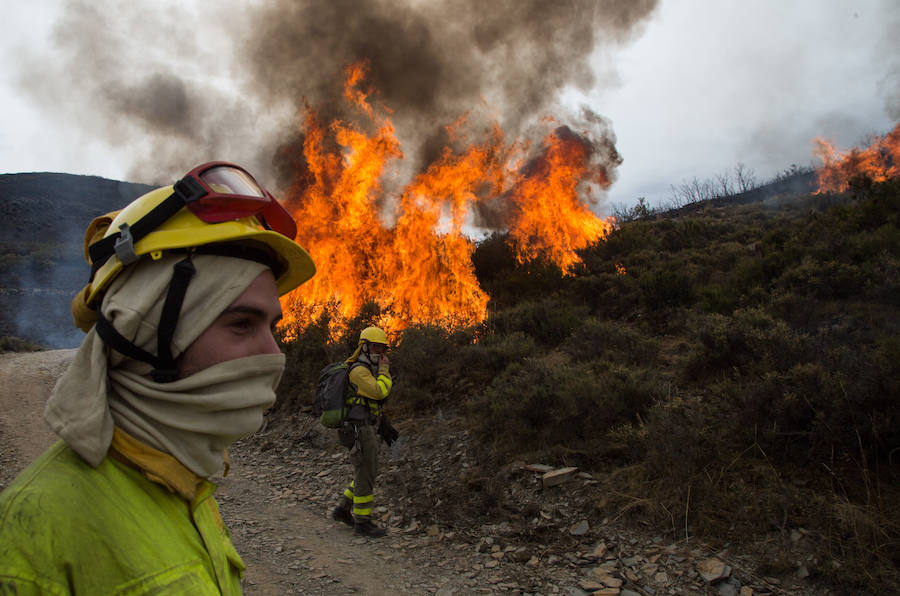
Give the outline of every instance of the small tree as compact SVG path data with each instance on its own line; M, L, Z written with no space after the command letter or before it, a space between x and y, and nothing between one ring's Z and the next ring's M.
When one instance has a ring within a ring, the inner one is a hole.
M758 185L755 173L752 168L748 168L745 164L739 162L734 166L734 171L738 192L746 192L755 189Z

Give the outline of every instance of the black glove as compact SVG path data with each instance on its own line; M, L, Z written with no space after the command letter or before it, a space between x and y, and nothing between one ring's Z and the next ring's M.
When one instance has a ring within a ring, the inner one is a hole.
M382 416L377 429L378 433L388 446L390 446L399 438L399 433L390 423L386 417Z

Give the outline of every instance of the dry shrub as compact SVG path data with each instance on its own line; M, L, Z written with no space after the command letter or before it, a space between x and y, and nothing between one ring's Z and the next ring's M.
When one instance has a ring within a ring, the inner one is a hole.
M838 498L832 504L830 514L825 518L828 523L826 530L828 554L834 561L840 561L839 565L824 565L822 570L836 582L845 582L849 578L867 578L864 583L882 593L894 593L900 585L900 516L900 497L897 486L885 487L880 491L879 502L861 505Z
M9 336L2 336L0 339L0 352L30 352L44 350L46 348L31 341L17 337Z
M498 334L521 332L531 337L539 344L546 347L554 347L566 339L574 329L578 328L587 316L587 308L581 305L561 304L558 298L551 297L538 300L530 300L524 301L511 308L497 313L492 322Z
M732 540L744 543L780 535L786 544L792 529L803 528L810 532L806 551L812 554L810 570L853 592L863 588L889 594L900 578L900 490L895 463L876 459L861 433L856 436L856 455L849 452L842 433L834 432L830 442L816 415L809 419L811 431L778 431L752 426L752 417L736 396L753 392L753 386L720 384L707 396L678 396L655 404L647 414L647 423L640 432L629 434L635 454L642 448L644 458L635 457L636 464L613 472L604 486L604 499L597 504L609 515L641 515L670 530L676 539L696 537L719 542ZM796 366L788 377L795 387L821 388L827 377L825 369L808 364ZM788 395L784 401L771 403L772 414L787 426L791 400ZM824 393L825 403L835 394ZM829 460L821 456L826 452L833 454Z
M392 390L390 410L393 414L411 414L417 412L432 412L448 396L447 387L450 382L447 378L447 373L453 369L447 366L456 352L456 345L449 333L439 327L427 325L420 325L406 329L399 345L390 354L392 375L394 379L394 386Z
M572 463L576 465L596 463L609 453L607 433L623 424L635 424L662 392L662 385L652 372L616 365L607 367L595 361L571 363L564 355L552 353L509 365L478 397L468 403L467 412L473 424L476 437L490 446L491 452L499 459L512 457L545 459L552 463Z
M785 370L795 363L806 359L807 348L805 338L794 331L786 324L759 308L738 309L732 316L717 314L699 314L690 323L691 342L695 345L685 363L682 377L686 382L714 376L720 376L722 372L743 374Z
M650 367L658 360L659 350L658 341L643 330L622 322L591 318L586 320L580 328L576 329L560 347L561 350L571 355L575 360L584 361L601 359L608 362L617 362Z

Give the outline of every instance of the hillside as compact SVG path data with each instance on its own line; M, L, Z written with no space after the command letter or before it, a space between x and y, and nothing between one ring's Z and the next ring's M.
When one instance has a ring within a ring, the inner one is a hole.
M900 180L876 185L860 179L847 194L785 195L750 204L697 206L685 215L664 214L624 223L603 242L582 252L583 266L569 276L543 264L518 265L504 235L481 241L472 257L480 283L491 297L490 317L483 326L450 332L427 326L408 329L390 359L398 380L390 408L412 433L425 432L441 419L454 419L477 455L475 465L433 485L424 481L425 503L441 502L441 508L419 510L427 522L450 527L474 527L488 519L521 522L538 514L513 489L517 461L574 466L600 480L576 502L591 524L627 516L665 533L666 539L755 552L762 574L814 583L823 593L896 594L900 563L900 404ZM290 436L322 365L349 353L354 333L325 345L325 324L302 329L285 347L289 363L274 414ZM517 530L533 541L550 538L524 522ZM349 327L356 330L376 318L376 304Z
M383 478L393 506L403 505L403 522L474 536L486 524L503 526L518 542L574 550L578 540L542 520L546 505L522 492L526 463L576 467L592 480L565 497L566 522L584 519L594 529L610 519L645 525L667 542L750 556L759 575L779 581L768 593L805 589L820 593L890 594L900 585L900 479L897 458L900 448L900 180L874 184L860 178L848 192L816 195L783 193L773 197L691 205L689 209L623 222L606 240L581 252L582 265L568 275L543 263L518 264L506 236L497 234L479 242L472 259L481 286L491 297L490 316L483 325L449 332L429 325L407 329L390 357L397 384L389 406L398 427L442 462L439 473L425 474L421 463L394 463ZM270 440L251 449L286 458L318 441L307 406L320 368L350 352L358 329L377 319L378 305L369 304L338 341L326 342L327 321L285 332L288 363L269 422ZM68 300L57 299L66 311L54 324L68 326ZM28 258L48 249L40 243Z
M83 236L86 226L94 217L119 208L152 188L146 185L111 180L98 177L51 173L0 174L0 206L3 216L0 221L0 336L15 336L52 348L76 347L84 335L72 326L69 304L72 296L86 283L89 271L83 257Z

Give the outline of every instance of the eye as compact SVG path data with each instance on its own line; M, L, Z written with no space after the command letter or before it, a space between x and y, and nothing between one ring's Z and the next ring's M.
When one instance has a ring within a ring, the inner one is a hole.
M248 318L240 318L232 321L229 325L231 327L238 330L246 330L250 328L252 324L251 320Z

